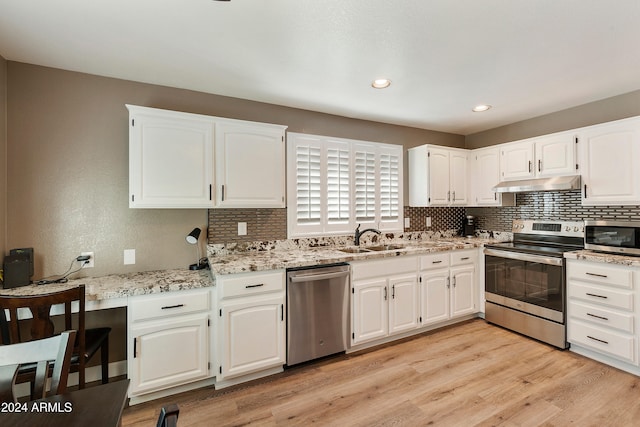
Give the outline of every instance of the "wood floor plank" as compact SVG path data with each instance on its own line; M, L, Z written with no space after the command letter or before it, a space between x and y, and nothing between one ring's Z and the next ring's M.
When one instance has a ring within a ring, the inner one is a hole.
M179 426L309 426L417 426L430 425L453 426L635 426L640 421L640 378L566 351L559 350L477 319L362 352L330 358L290 368L275 376L220 390L205 388L126 408L123 417L123 426L153 426L162 404L177 403L180 408Z

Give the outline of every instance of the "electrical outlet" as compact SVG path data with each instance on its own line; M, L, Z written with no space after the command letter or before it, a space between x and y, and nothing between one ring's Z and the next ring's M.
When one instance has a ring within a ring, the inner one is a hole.
M89 268L93 268L95 267L94 262L95 261L94 256L94 252L81 252L80 256L88 256L90 257L88 261L77 261L81 264L82 268L81 266L82 269Z
M245 222L239 222L237 223L238 227L238 236L242 236L247 235L247 223Z
M431 217L426 217L426 227L431 227L432 223L431 222Z
M136 257L135 253L135 249L125 249L124 252L123 257L123 261L124 265L132 265L136 263L135 258Z
M404 218L404 228L410 228L410 218Z

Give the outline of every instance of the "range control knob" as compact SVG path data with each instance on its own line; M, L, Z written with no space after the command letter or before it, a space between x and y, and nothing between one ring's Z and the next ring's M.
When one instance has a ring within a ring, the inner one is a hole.
M579 231L579 227L577 226L575 226L574 229L575 232L578 232Z

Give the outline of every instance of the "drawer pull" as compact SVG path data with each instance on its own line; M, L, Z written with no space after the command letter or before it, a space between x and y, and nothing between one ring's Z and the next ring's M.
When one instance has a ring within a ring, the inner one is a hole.
M603 299L607 299L608 297L606 296L589 293L586 293L587 296L595 297Z
M469 257L463 257L459 259L463 261L465 260L469 260L471 258Z
M432 264L437 264L442 263L442 260L438 260L436 261L432 261Z
M245 287L246 289L255 288L264 286L264 283L259 283L261 284L247 285Z
M160 308L163 310L168 309L172 309L177 308L184 307L184 304L176 304L178 305L164 306Z
M608 278L608 276L606 275L593 273L587 272L584 274L588 275L602 278Z
M599 319L608 321L609 319L605 317L589 313L585 313L588 315L586 316L589 316Z
M608 342L607 341L592 337L593 336L587 336L587 338L588 338L595 341L603 343L608 345L610 343Z

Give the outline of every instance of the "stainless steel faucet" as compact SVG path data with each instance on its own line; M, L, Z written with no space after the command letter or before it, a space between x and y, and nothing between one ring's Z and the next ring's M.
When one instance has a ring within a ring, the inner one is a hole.
M370 231L375 233L379 235L381 234L381 231L376 229L371 228L360 231L360 225L362 224L358 224L358 226L355 231L354 242L355 245L358 246L360 245L360 237L365 233Z

